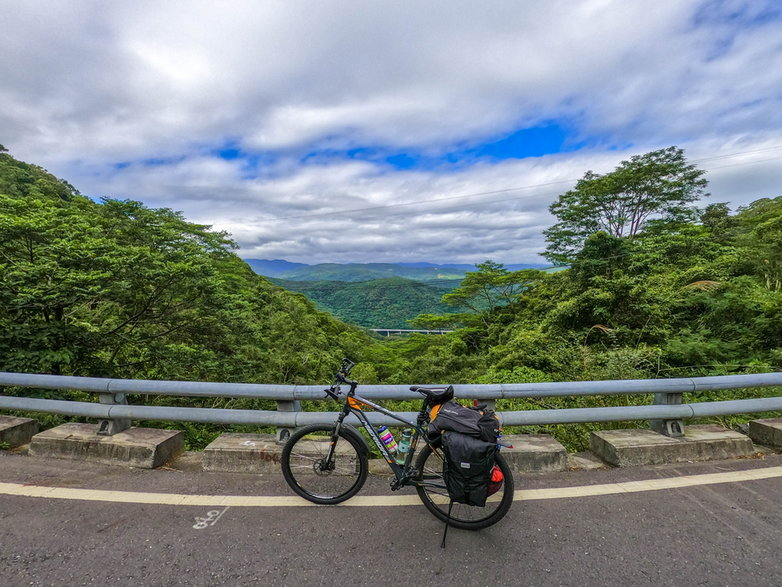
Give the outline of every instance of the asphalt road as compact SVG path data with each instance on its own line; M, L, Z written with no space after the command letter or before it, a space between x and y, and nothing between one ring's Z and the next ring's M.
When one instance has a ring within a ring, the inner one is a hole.
M736 471L772 471L782 465L782 455L769 455L764 458L639 468L584 471L517 477L516 484L523 491L506 518L496 526L478 533L449 529L447 548L440 549L443 526L420 505L289 507L145 504L9 495L4 487L84 489L217 496L291 496L281 476L202 473L182 461L178 469L136 470L68 461L44 460L0 451L0 585L250 585L375 585L392 587L401 584L454 585L782 585L782 476L760 479L627 493L617 484L617 493L583 496L589 486L696 476L695 481ZM539 489L578 487L575 498L533 499ZM372 477L360 495L390 495L385 477ZM414 496L412 488L399 492Z

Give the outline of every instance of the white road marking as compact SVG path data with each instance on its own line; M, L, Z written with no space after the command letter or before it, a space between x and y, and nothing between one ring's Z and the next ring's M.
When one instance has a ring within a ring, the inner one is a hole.
M297 496L251 496L178 494L63 488L0 482L0 494L14 496L72 500L163 505L219 507L298 507L315 505ZM750 481L782 477L782 466L720 473L704 474L597 485L521 490L515 492L514 501L531 501L552 499L579 498L602 495L621 494L683 488L696 486ZM380 507L422 505L419 498L415 495L357 496L340 505L354 507Z
M222 511L218 510L210 510L205 517L196 517L195 520L196 523L192 527L197 530L205 529L215 524L220 518L229 508L227 505Z

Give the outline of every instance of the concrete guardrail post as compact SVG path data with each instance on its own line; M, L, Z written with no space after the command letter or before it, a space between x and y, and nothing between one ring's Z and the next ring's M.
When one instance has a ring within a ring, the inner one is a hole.
M277 400L277 410L281 412L301 412L301 402L298 400L288 401L290 400ZM279 444L285 444L290 436L296 429L288 428L278 427L276 434L276 442Z
M111 436L124 431L131 427L131 420L127 418L114 418L110 419L102 419L99 423L97 434L104 436ZM101 404L116 405L128 405L126 397L124 393L117 393L108 392L99 394L99 400Z
M652 430L668 437L684 437L684 422L679 418L674 420L650 420L649 423ZM683 393L679 392L675 393L668 392L654 393L654 405L681 405L683 402Z

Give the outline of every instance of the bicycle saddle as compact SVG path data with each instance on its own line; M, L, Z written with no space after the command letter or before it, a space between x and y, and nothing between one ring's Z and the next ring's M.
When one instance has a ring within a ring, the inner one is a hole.
M454 396L454 389L452 385L445 387L433 387L411 386L409 389L420 393L427 397L427 402L431 405L443 403L453 398Z

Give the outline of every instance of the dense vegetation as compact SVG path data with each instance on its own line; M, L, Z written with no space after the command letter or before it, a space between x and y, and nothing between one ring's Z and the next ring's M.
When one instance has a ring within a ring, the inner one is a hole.
M421 316L418 323L432 325L459 321L463 328L441 340L415 339L401 343L393 361L409 355L413 380L431 380L441 372L436 360L426 361L427 354L439 355L448 346L454 372L465 382L490 373L504 379L520 369L553 380L566 380L731 373L749 369L778 369L782 367L782 197L760 199L730 215L726 204L718 203L699 209L676 203L677 213L672 217L660 216L640 223L632 235L622 236L601 230L587 235L569 254L570 269L555 274L531 270L511 272L496 264L486 263L443 299L466 305L471 300L490 302L484 310L448 316ZM609 200L632 190L626 186L613 186L599 197ZM373 367L384 378L398 369L384 370L385 361L374 362ZM589 215L597 208L598 194L592 189ZM641 176L641 186L649 186L649 178ZM555 214L562 200L551 206ZM697 173L691 180L701 186Z
M138 202L106 199L98 203L80 195L75 189L36 166L16 160L5 152L0 155L0 371L136 378L223 381L310 383L325 381L343 356L358 356L368 340L364 333L316 310L305 297L285 291L254 273L232 250L236 246L226 235L186 221L170 209L150 209Z
M285 291L252 272L231 250L236 247L224 234L185 221L180 214L167 209L148 209L138 202L106 199L97 204L40 169L0 153L0 336L0 370L144 378L177 378L210 380L299 382L323 379L343 354L354 352L365 341L359 332L315 309L305 298Z
M690 186L673 185L683 197L678 201L666 191L664 170L656 177L626 175L627 162L617 168L624 177L603 179L603 186L587 185L587 194L569 192L551 206L556 215L564 202L582 198L583 226L600 226L594 210L616 211L616 201L633 192L637 200L646 188L660 205L656 214L638 222L631 234L573 231L580 218L568 208L568 226L561 223L549 231L550 242L564 244L551 250L551 258L569 261L569 270L551 274L532 270L512 272L491 262L468 276L460 288L443 298L461 303L485 301L485 309L446 316L420 316L419 326L462 326L452 334L436 338L420 336L373 349L363 375L376 381L479 382L536 382L711 375L778 370L782 367L782 197L760 199L730 215L727 204L715 203L700 209L690 206L692 191L703 189L700 174L675 153L678 159L673 174L687 168ZM518 407L576 407L602 404L600 397L567 400L518 401ZM779 394L777 389L703 394L703 399ZM570 446L581 446L585 436L580 441L570 437ZM568 437L570 433L560 428L557 435ZM600 177L588 172L586 178L591 181Z
M455 310L440 300L443 295L460 284L460 280L442 280L430 282L416 281L399 277L353 282L327 281L295 281L270 278L272 282L291 291L302 293L319 307L347 322L370 328L411 328L409 321L424 313L447 313Z
M621 163L614 172L601 176L588 172L580 183L551 206L559 221L547 233L550 258L570 267L555 274L526 268L515 271L487 261L442 298L445 305L418 317L416 326L458 329L445 336L415 336L388 343L373 343L360 332L316 310L303 296L287 292L253 273L234 253L228 236L188 222L170 209L153 210L133 201L91 201L41 169L0 154L0 370L145 378L280 382L325 382L343 354L360 361L354 373L362 382L417 383L521 382L711 375L782 369L782 197L760 199L732 214L725 203L696 207L705 187L701 172L687 163L681 150L670 148ZM601 406L601 398L513 402L516 407ZM581 446L571 427L550 429L573 448ZM750 390L732 395L777 394L777 390Z

